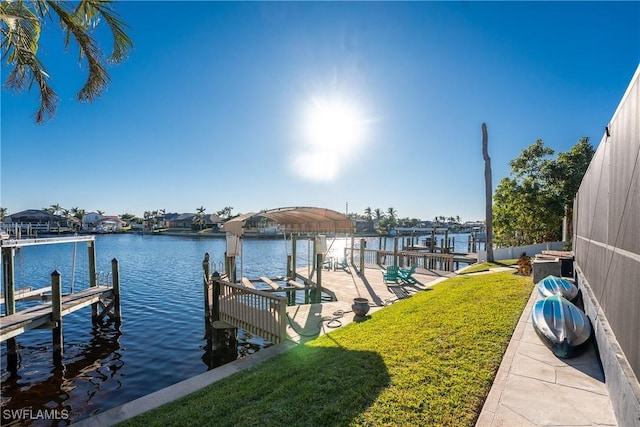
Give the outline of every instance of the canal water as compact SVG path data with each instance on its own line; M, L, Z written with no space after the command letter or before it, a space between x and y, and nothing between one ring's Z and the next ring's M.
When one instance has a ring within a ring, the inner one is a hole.
M17 337L20 360L18 372L8 372L6 361L6 342L0 346L2 425L65 425L140 397L199 374L221 364L223 360L211 360L205 333L202 275L202 259L207 251L214 266L222 270L225 248L225 239L120 234L96 236L96 255L98 271L108 274L111 270L111 259L119 259L122 321L119 327L111 322L98 326L92 325L90 306L63 317L64 352L62 369L53 365L51 329L33 330ZM88 260L86 243L52 245L30 246L17 250L14 267L16 287L45 287L50 285L52 271L57 270L62 274L63 292L88 288ZM246 239L243 244L243 255L238 260L238 273L248 278L285 276L286 260L291 251L290 242L283 239L259 240ZM266 347L270 343L239 330L238 355L242 357ZM310 261L308 255L311 245L299 240L297 248L297 266L306 266ZM329 256L340 256L348 240L344 239L328 240ZM456 250L466 251L467 235L457 235ZM367 238L367 249L378 249L379 238ZM18 302L15 309L19 310L37 302ZM386 239L387 248L392 249L394 239ZM57 420L46 419L53 414Z

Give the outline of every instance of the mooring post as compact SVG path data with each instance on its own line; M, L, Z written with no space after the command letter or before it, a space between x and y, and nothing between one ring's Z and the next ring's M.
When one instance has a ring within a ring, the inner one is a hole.
M317 292L315 296L316 296L316 301L313 302L319 303L321 300L321 287L322 289L321 282L322 270L323 258L323 254L321 253L317 253L316 256L316 290Z
M354 265L354 252L355 240L354 236L351 236L351 241L350 264L353 265Z
M210 256L208 252L205 252L203 262L202 260L203 274L203 281L204 301L204 305L205 319L209 319L210 315L210 311L211 303L209 295L210 283Z
M394 237L394 248L393 261L393 265L397 267L398 265L398 237Z
M94 241L88 241L87 244L89 266L89 286L94 287L98 285L97 280L96 255ZM98 303L91 304L91 310L92 322L95 324L98 320Z
M297 255L297 239L292 232L291 239L291 274L290 278L294 280L296 280L296 273L297 265L296 267L297 259L296 261Z
M52 310L51 319L54 325L52 330L53 350L53 356L54 364L59 364L62 362L63 348L63 336L62 311L61 273L58 270L54 270L51 275L52 299Z
M113 258L111 262L112 266L112 280L113 290L112 288L114 306L113 304L113 319L117 322L119 322L121 318L120 301L120 292L119 269L119 263L117 259Z
M360 276L364 276L365 272L364 267L365 269L365 255L366 243L365 239L360 238L360 267L359 265L360 270Z
M220 320L220 300L221 288L219 280L219 274L217 271L212 274L212 285L213 289L212 296L212 312L211 310L212 317L212 321L216 321Z
M14 291L15 287L15 275L14 266L15 248L11 247L4 247L2 251L3 273L4 271L3 279L5 302L5 315L10 315L15 314L15 295ZM13 373L17 373L18 363L19 359L17 343L15 338L9 338L7 341L7 367L9 372Z

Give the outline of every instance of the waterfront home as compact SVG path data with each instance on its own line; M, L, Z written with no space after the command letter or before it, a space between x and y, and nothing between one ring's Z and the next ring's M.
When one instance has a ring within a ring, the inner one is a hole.
M108 232L112 232L119 231L126 226L126 222L122 220L117 216L106 216L95 212L91 212L84 215L82 221L82 229L87 231Z
M183 213L172 219L166 221L168 228L200 228L200 225L197 220L198 215L194 213ZM218 215L214 214L205 214L202 218L202 228L212 228L217 229L222 222L222 219Z
M3 222L3 228L9 232L15 232L19 229L21 233L29 233L36 232L41 233L56 232L65 229L72 229L74 225L71 219L56 215L43 210L30 209L6 216Z

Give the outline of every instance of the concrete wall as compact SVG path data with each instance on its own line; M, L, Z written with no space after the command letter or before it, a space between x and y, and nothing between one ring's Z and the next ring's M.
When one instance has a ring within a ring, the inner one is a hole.
M566 242L547 242L538 244L515 247L495 249L493 251L495 261L502 260L519 258L522 254L524 252L531 257L541 253L546 250L562 250ZM486 251L478 251L478 262L486 262Z
M619 425L640 425L640 386L637 379L640 374L640 65L609 124L584 177L574 203L574 225L573 248L575 255L577 281L583 293L586 311L594 327L607 383Z

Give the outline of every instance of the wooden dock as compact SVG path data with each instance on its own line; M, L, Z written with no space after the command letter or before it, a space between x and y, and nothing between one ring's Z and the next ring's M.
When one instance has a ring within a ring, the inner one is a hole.
M45 328L51 328L56 326L52 318L53 313L52 308L52 303L49 302L25 309L13 314L0 317L0 343L32 329ZM63 316L113 296L113 286L99 286L61 297L61 315ZM38 292L38 290L32 292Z
M111 265L111 283L99 284L96 267L95 240L94 236L74 236L70 237L31 239L5 239L1 241L2 262L4 267L2 304L4 305L4 315L0 317L0 342L7 342L7 366L9 371L17 371L19 359L16 337L30 330L41 328L52 328L53 358L55 364L60 364L64 350L63 327L63 316L91 305L91 319L94 324L108 316L119 324L120 318L120 295L118 259L113 259ZM15 254L16 249L26 246L71 243L75 244L79 242L86 242L89 262L89 288L82 291L62 295L61 273L55 269L51 275L51 286L37 289L26 288L16 289L14 270ZM16 302L22 300L39 300L43 303L16 311Z

